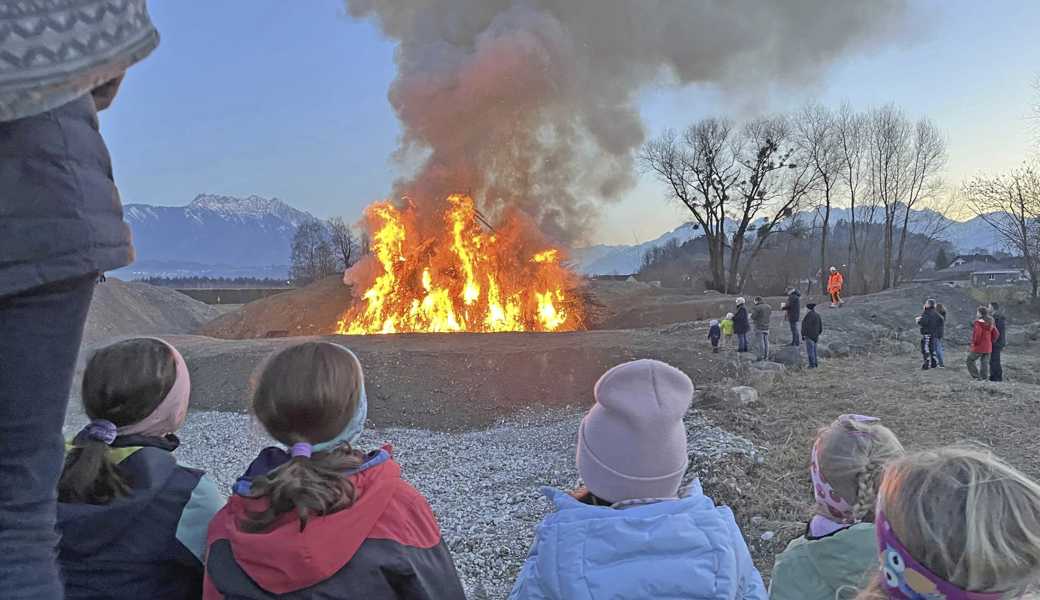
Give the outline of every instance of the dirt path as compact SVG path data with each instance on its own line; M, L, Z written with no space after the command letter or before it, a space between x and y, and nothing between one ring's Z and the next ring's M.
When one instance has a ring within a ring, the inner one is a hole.
M738 491L721 487L710 492L734 507L757 562L765 576L771 571L773 558L793 538L801 535L812 503L807 460L816 430L843 413L859 413L881 417L910 450L968 441L989 445L1001 456L1033 477L1040 477L1040 386L1022 381L1026 375L1040 371L1040 344L1005 353L1006 373L1021 382L992 383L971 381L964 366L965 354L961 349L946 353L948 369L921 371L916 356L859 355L849 359L825 361L820 369L790 374L757 404L744 409L705 408L705 413L723 429L746 437L764 449L765 461L750 468Z

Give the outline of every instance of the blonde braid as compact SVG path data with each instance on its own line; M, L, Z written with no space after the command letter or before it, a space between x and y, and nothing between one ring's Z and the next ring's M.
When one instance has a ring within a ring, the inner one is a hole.
M868 458L868 462L857 476L857 491L856 500L852 507L852 517L856 522L867 520L868 516L872 518L876 502L877 493L884 467L882 462L874 459L872 451Z

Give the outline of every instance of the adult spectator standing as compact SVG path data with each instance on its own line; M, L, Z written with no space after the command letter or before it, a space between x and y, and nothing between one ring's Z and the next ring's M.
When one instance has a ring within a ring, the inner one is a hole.
M842 273L836 267L831 266L828 282L827 291L830 296L831 301L830 308L836 308L841 306L844 302L841 297L841 293L843 289L844 279Z
M749 316L745 305L747 301L742 296L736 299L737 310L733 317L733 329L738 341L738 352L745 353L749 351L748 335L750 330Z
M805 341L809 369L818 367L817 346L819 338L823 331L822 320L820 316L815 310L816 303L807 303L807 313L802 321L801 330L802 337Z
M938 368L945 368L945 352L944 348L945 326L948 317L947 312L943 303L936 303L936 311L941 318L941 320L933 338L934 353L938 363Z
M757 342L761 351L759 358L762 360L767 360L769 356L769 323L772 311L772 307L762 299L759 295L754 301L755 305L752 312L751 318L754 326Z
M787 320L789 323L792 336L792 340L789 345L795 347L799 346L800 334L798 324L800 320L800 291L796 288L792 288L788 294L787 300L783 308L786 314Z
M26 0L4 4L0 15L0 89L0 482L0 598L46 600L63 598L62 583L55 561L56 489L64 458L62 426L86 315L99 274L129 264L133 257L129 227L125 224L106 146L99 131L97 113L111 104L126 69L149 54L158 45L158 35L149 18L145 0Z
M1002 356L1002 351L1006 344L1006 334L1007 324L1005 314L1001 311L999 303L993 301L989 307L995 326L998 330L999 336L992 344L992 351L990 357L990 381L997 382L1003 381Z
M921 335L921 350L923 361L922 370L938 368L935 352L935 337L944 326L942 318L936 311L936 301L932 299L927 299L924 305L922 314L916 319Z
M967 362L967 366L970 376L976 380L989 381L990 356L995 342L999 339L999 332L996 327L993 319L989 314L989 308L980 305L977 312L977 317L974 323Z

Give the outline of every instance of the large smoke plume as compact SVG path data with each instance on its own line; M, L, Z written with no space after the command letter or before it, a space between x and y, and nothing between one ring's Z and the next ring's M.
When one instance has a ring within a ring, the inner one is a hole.
M398 73L388 96L404 127L398 158L422 161L415 175L396 183L395 196L410 196L421 208L453 192L471 192L489 212L515 206L532 217L543 232L564 243L580 240L589 232L602 202L616 199L634 183L634 154L646 137L636 103L640 88L662 79L675 84L716 83L727 89L766 93L769 84L809 82L837 57L885 38L905 12L905 1L836 2L829 0L466 0L346 0L352 17L373 19L387 36L400 42L395 53Z

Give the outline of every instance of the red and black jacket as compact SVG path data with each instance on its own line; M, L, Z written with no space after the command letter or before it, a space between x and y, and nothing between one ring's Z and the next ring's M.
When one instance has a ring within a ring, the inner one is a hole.
M347 598L452 600L465 598L452 558L440 535L438 524L425 498L401 477L401 467L392 460L389 447L371 454L361 468L347 475L356 488L357 499L351 507L329 515L312 517L302 532L295 513L285 513L272 529L263 533L247 533L238 526L248 512L258 512L267 507L267 498L252 499L242 495L242 479L236 487L236 492L209 525L204 600L333 599ZM255 475L288 459L281 450L269 449L263 452L246 473Z

